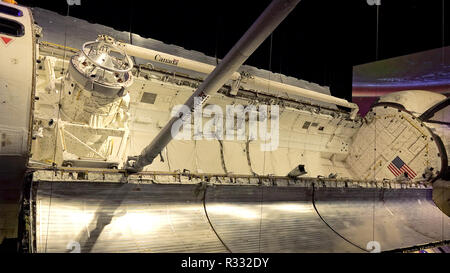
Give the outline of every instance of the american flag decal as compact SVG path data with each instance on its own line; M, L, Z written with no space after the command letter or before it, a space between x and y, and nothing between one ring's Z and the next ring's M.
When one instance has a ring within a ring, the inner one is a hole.
M393 174L397 177L401 175L405 175L403 174L407 172L408 178L413 179L417 174L405 163L397 156L387 167Z

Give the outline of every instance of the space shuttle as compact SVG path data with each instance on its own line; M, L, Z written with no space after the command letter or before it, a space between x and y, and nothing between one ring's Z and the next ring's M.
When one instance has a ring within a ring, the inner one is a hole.
M450 146L449 98L441 94L419 90L408 90L382 95L363 118L356 104L331 95L327 87L242 64L295 7L299 0L274 0L218 65L214 58L176 46L38 8L30 8L6 1L0 2L0 224L0 245L11 244L16 251L36 253L55 252L307 252L367 252L398 251L447 245L450 238L450 171L448 162Z

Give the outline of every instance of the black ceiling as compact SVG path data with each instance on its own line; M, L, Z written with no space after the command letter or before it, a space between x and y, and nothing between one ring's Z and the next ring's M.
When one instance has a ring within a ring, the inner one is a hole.
M273 33L272 44L272 58L270 63L270 38L245 63L261 68L268 69L271 62L270 70L331 87L332 95L351 99L352 66L376 60L377 6L368 4L371 0L302 0L291 14ZM208 55L222 58L270 2L269 0L183 1L154 0L148 1L108 1L100 0L93 1L81 0L81 6L70 6L69 15L104 25L120 30L131 31L140 35L202 52ZM378 34L378 59L384 59L448 45L450 40L450 2L443 5L444 0L381 0L381 4L378 8L379 15ZM66 14L68 9L66 0L50 1L18 1L21 5L36 6Z

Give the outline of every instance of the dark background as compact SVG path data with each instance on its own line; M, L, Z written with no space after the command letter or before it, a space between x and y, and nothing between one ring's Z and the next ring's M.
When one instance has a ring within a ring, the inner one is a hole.
M378 25L377 21L377 5L368 5L367 0L302 0L295 9L274 32L272 38L272 54L270 54L270 37L266 40L254 54L247 60L246 64L284 74L330 87L333 95L351 100L352 80L352 67L356 65L449 45L450 37L450 2L443 4L445 0L381 0L381 4L378 8ZM81 0L81 5L68 8L66 0L48 1L17 1L23 5L41 7L66 15L68 11L71 16L112 27L118 30L131 31L145 37L156 39L168 44L174 44L220 58L224 56L268 5L270 0L214 0L206 1L182 0L178 1L158 0L143 1L131 0L125 1ZM378 48L377 45L377 25L378 27Z

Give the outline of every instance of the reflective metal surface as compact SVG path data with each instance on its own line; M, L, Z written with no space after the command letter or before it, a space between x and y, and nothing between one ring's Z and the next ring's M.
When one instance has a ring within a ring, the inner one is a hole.
M365 248L369 241L379 241L382 251L408 247L414 245L444 240L450 238L450 219L436 207L431 199L431 189L377 189L351 188L340 191L333 189L321 188L316 191L315 197L317 209L327 223L337 232L355 244Z
M96 183L39 183L36 202L37 208L36 225L37 252L69 252L67 245L75 245L79 242L81 252L222 252L226 250L218 240L208 223L199 197L194 196L195 185L151 185Z
M431 202L431 189L393 189L298 187L223 185L208 186L205 193L201 185L166 184L147 184L36 182L38 186L36 201L36 240L38 252L70 252L79 243L81 252L226 252L228 248L232 252L364 252L369 241L378 241L382 251L442 240L450 239L450 220Z

